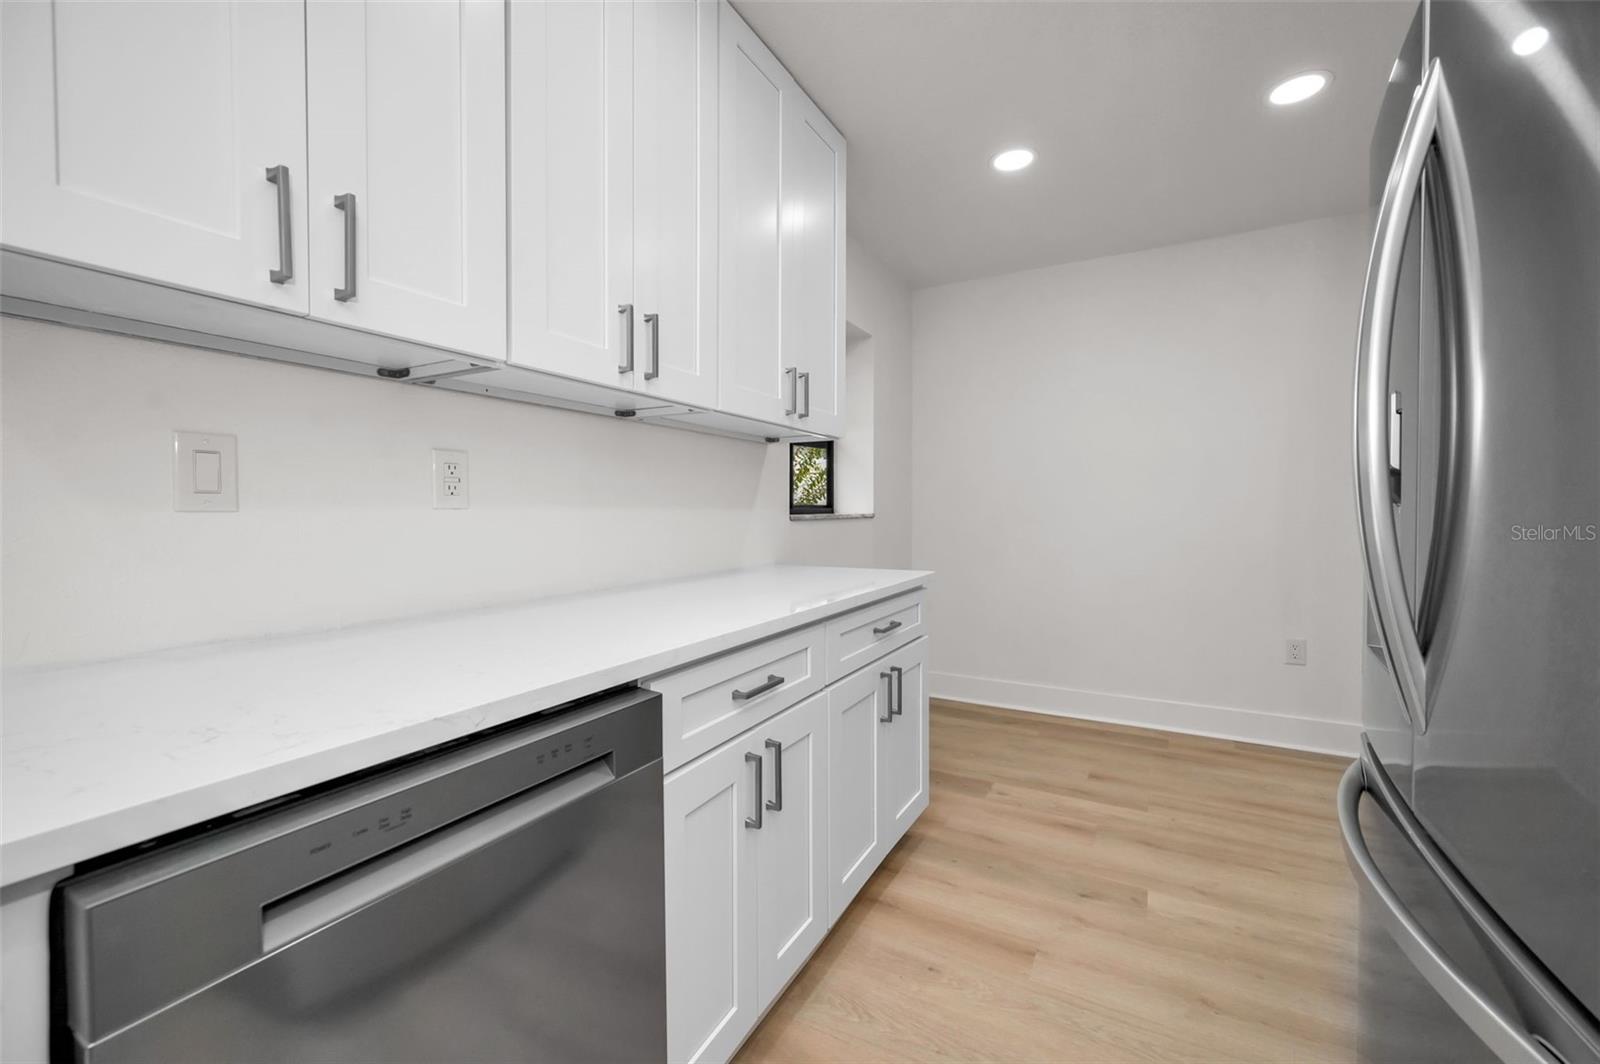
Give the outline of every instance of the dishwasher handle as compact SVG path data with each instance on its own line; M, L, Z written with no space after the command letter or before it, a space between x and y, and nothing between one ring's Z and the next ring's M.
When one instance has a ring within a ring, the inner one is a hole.
M260 943L264 954L286 947L374 903L399 892L438 871L521 830L616 781L612 754L605 754L475 814L423 836L399 848L263 905Z

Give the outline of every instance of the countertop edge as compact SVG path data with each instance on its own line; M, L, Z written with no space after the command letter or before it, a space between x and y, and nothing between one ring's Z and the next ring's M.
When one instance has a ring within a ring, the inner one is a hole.
M934 574L925 570L903 570L904 577L868 590L771 620L737 628L639 658L625 658L605 667L485 704L455 709L436 717L179 792L164 795L98 816L0 842L0 887L7 887L93 858L408 755L614 687L645 680L678 667L831 618L928 585Z

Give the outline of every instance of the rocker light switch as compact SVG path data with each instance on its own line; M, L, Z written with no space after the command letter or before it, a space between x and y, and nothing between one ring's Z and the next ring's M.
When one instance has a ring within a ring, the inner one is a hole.
M236 438L230 434L175 431L173 435L173 509L180 512L233 512L238 510Z
M198 450L193 453L194 463L194 491L199 494L219 494L221 490L221 453L213 450Z

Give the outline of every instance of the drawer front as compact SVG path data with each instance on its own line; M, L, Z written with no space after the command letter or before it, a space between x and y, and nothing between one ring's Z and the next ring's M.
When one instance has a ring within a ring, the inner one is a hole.
M829 621L826 626L827 678L830 684L872 661L912 641L925 633L924 596L920 589L852 612Z
M663 695L663 771L670 771L821 689L825 683L823 626L815 625L652 678L643 685Z

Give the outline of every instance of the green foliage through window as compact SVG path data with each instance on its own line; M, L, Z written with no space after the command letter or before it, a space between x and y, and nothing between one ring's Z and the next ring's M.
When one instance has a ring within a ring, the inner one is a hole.
M791 444L791 513L832 512L833 496L831 473L832 459L832 442Z

